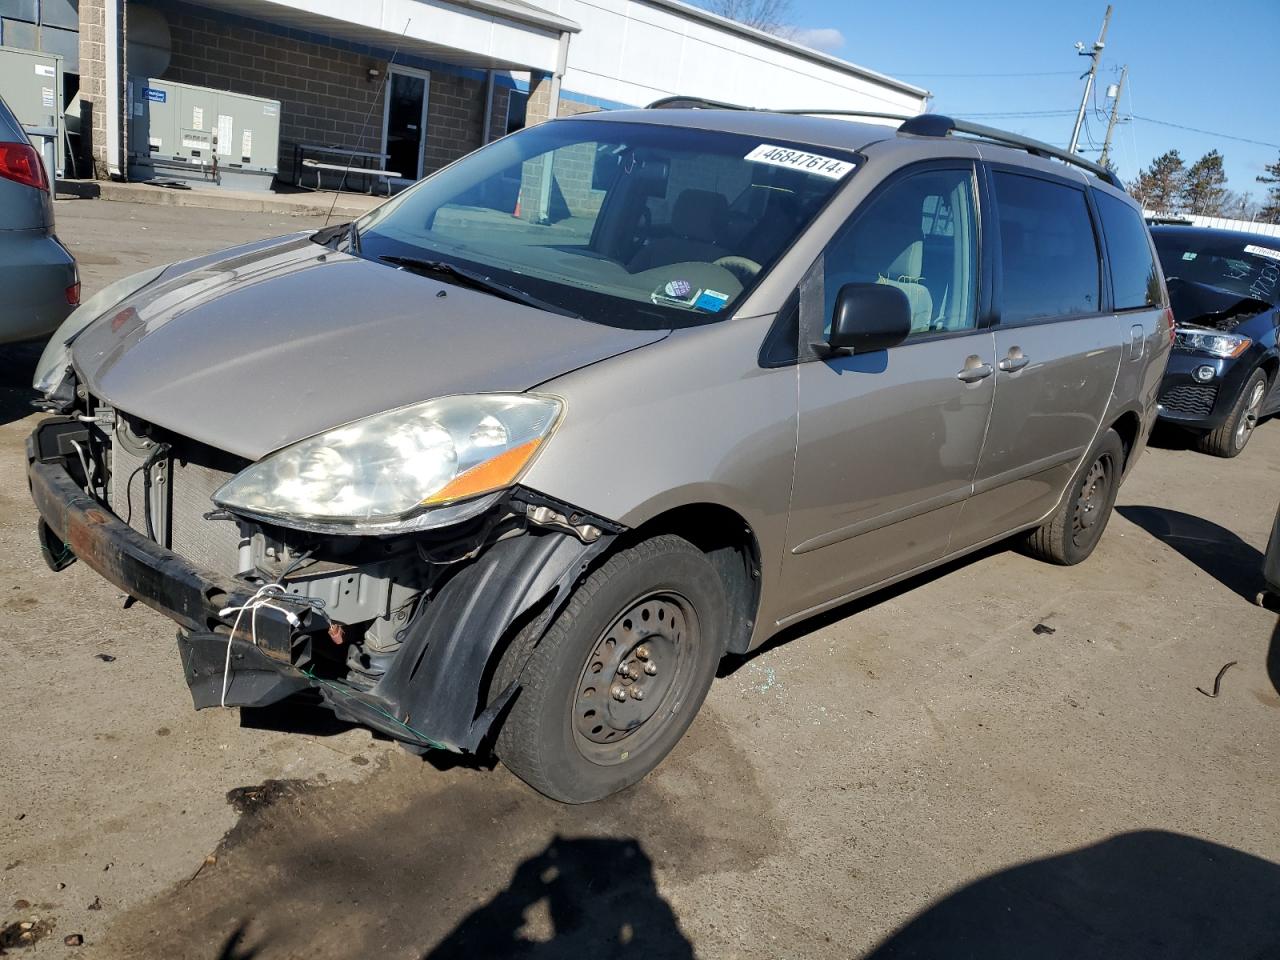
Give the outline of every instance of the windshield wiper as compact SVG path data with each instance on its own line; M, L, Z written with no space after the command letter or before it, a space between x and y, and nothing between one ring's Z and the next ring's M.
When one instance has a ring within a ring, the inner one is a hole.
M396 266L462 286L488 293L503 299L575 319L584 319L580 315L559 306L547 302L524 291L473 271L462 268L445 261L392 255L381 255L378 259Z

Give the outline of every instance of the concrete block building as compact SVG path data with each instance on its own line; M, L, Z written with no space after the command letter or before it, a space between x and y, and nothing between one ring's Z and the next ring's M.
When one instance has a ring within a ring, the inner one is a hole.
M0 0L0 45L61 51L67 73L66 93L91 105L91 123L81 131L98 177L123 177L128 169L129 126L135 78L154 78L280 101L280 177L292 180L292 144L321 144L386 154L385 164L407 183L514 129L559 115L636 106L676 94L761 106L856 109L915 115L926 107L928 91L708 13L679 0L139 0Z

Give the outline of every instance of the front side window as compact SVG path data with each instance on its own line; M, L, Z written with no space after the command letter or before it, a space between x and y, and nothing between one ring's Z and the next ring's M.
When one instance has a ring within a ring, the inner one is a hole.
M727 316L855 169L855 158L826 149L819 151L732 134L654 124L596 120L559 120L534 126L476 152L407 191L357 222L360 255L372 260L387 257L441 261L490 278L588 320L622 327L659 329L698 325Z
M1113 287L1114 307L1118 310L1148 307L1162 303L1159 277L1152 252L1147 229L1138 210L1118 199L1100 191L1094 192L1109 256Z
M1101 281L1098 251L1084 190L1037 178L996 171L993 180L999 222L1003 284L1000 308L1000 322L1005 325L1037 319L1063 318L1099 312L1101 303Z
M838 291L847 283L874 283L892 285L906 294L912 313L912 337L972 329L976 324L977 253L975 208L972 175L970 170L931 170L909 176L891 185L862 208L826 250L824 267L825 316L829 325Z

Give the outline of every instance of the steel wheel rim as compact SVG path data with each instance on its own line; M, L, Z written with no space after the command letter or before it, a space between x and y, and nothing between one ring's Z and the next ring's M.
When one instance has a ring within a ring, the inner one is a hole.
M1096 459L1091 465L1077 496L1072 516L1072 532L1073 542L1079 545L1085 540L1096 535L1096 529L1103 515L1108 501L1111 482L1111 458L1103 456Z
M648 745L664 728L663 720L683 697L688 680L686 673L699 639L698 618L690 601L674 591L656 591L629 603L599 635L588 656L572 695L572 713L569 721L575 746L584 757L599 764L621 763Z
M1253 390L1236 431L1235 440L1237 449L1243 449L1250 435L1257 424L1262 403L1265 393L1265 383L1258 383Z

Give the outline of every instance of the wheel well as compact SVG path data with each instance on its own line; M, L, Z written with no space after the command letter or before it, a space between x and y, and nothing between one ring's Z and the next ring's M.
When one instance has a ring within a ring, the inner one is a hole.
M1269 384L1274 384L1276 379L1277 372L1280 371L1280 359L1273 356L1263 360L1260 366L1266 372Z
M1137 414L1131 411L1125 413L1112 424L1110 428L1115 430L1123 443L1126 467L1137 442L1141 428L1141 420Z
M726 650L737 653L746 652L755 625L761 585L759 545L748 523L732 509L713 503L699 503L681 506L653 517L621 538L627 540L644 539L665 533L676 534L688 540L705 552L720 574L725 585L731 619Z

